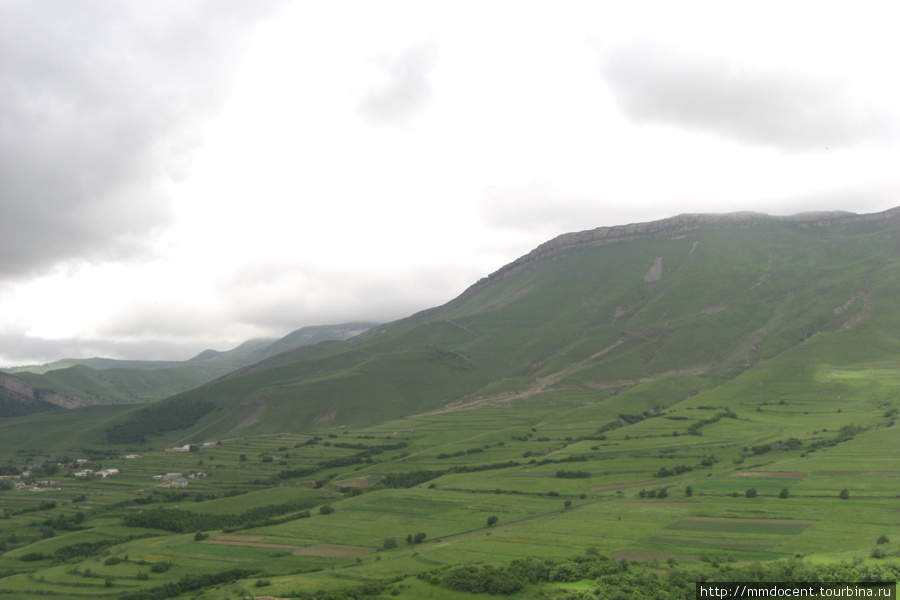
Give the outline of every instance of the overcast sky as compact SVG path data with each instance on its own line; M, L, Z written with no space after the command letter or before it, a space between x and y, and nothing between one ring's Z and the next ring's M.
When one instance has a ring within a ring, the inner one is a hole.
M279 337L302 326L358 320L389 321L446 302L477 280L561 233L700 212L756 211L779 215L814 210L877 212L900 204L900 38L896 31L900 11L894 2L468 2L144 0L0 0L0 365L40 363L66 357L186 359L206 348L225 350L253 337Z

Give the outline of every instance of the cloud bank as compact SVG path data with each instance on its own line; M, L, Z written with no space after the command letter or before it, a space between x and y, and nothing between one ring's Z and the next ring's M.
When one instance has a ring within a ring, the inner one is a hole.
M272 11L273 2L201 1L184 2L5 2L0 5L0 210L0 279L31 274L61 261L126 259L149 253L153 234L171 223L173 216L167 196L167 183L186 174L188 153L198 141L198 123L220 106L229 85L242 39L254 21Z
M738 141L770 146L789 151L824 150L883 140L897 129L885 109L854 99L850 91L836 82L817 79L808 75L742 67L724 60L686 56L667 48L645 45L617 48L606 56L601 70L623 113L634 122L662 124L711 133Z

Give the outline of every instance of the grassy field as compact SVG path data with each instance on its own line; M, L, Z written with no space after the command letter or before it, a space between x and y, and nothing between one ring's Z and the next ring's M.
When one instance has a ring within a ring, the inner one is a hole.
M418 571L460 564L502 564L527 557L560 561L589 551L633 562L638 569L706 568L803 557L815 561L854 560L895 563L900 552L900 513L895 502L900 492L900 436L885 412L883 394L896 374L883 366L875 381L859 381L868 368L843 368L825 376L812 370L809 381L831 391L837 377L842 387L841 413L828 400L811 403L812 391L794 394L788 389L764 403L741 393L734 414L701 426L702 435L691 435L686 428L720 413L721 387L703 392L696 379L659 380L608 401L595 401L591 392L550 392L493 408L452 412L386 422L373 427L324 430L315 436L290 434L223 439L217 447L182 453L152 451L135 458L106 457L96 466L121 472L106 479L76 479L62 472L53 486L0 492L5 518L0 523L0 537L7 549L0 558L0 591L12 598L40 594L61 598L113 597L193 575L252 568L258 574L222 588L233 598L257 589L274 596L305 590L345 590L370 582L393 581L384 596L452 598L458 593L413 578ZM302 501L304 510L285 513L283 522L179 533L155 528L123 526L128 513L159 508L202 515L225 516ZM597 430L616 417L623 406L658 409L654 416L596 435ZM153 475L205 473L182 489L163 488ZM426 479L409 488L384 486L394 475L427 472ZM329 461L352 459L378 445L393 448L341 467ZM65 549L87 543L98 546L85 556L65 557ZM815 443L837 439L842 426L858 424L852 436L812 449ZM85 516L73 530L56 529L60 517ZM279 474L303 467L320 469L310 476L279 478ZM801 442L793 447L777 446L792 436ZM150 570L158 564L169 565L163 573ZM877 547L886 558L869 558ZM207 591L198 597L223 597Z

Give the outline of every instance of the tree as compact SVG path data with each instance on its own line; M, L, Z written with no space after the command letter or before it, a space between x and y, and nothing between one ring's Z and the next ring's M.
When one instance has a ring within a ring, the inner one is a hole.
M491 527L497 523L499 519L497 516L493 515L487 518L487 527Z
M384 539L383 546L384 549L395 549L398 545L396 538L390 537Z
M690 497L693 495L693 491L692 486L688 485L685 489L685 496Z
M418 532L413 539L414 543L418 544L423 542L427 536L425 532Z
M332 506L328 505L323 505L320 509L320 514L325 515L332 514L335 510Z
M753 498L757 497L758 494L756 489L755 488L751 488L747 490L746 489L745 496L748 498Z
M571 508L572 504L572 501L570 500L566 500L564 503L564 509L568 509Z
M849 491L847 488L845 488L841 490L839 494L839 498L844 500L849 499L850 496Z
M786 488L781 488L783 489L779 492L778 497L783 499L789 497L789 490Z
M248 459L247 455L245 454L240 454L239 459L240 462L246 462Z
M877 544L881 545L889 543L889 538L884 534L882 534L877 540Z

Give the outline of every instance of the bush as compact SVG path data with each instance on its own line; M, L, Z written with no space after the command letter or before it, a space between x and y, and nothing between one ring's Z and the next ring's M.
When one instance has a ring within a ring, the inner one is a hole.
M884 544L888 544L890 541L888 537L884 534L883 534L878 538L876 543L880 545Z
M751 488L745 491L745 497L749 498L753 498L757 497L758 493L756 489L755 488Z
M396 538L390 537L384 539L383 546L384 549L393 549L398 547L398 543Z
M841 490L839 494L839 498L844 500L849 499L850 496L849 491L847 488L845 488Z
M21 561L26 562L40 561L46 558L50 558L50 556L39 552L32 552L22 555L20 558Z
M783 499L789 497L789 490L786 488L781 488L783 489L779 492L778 497Z

